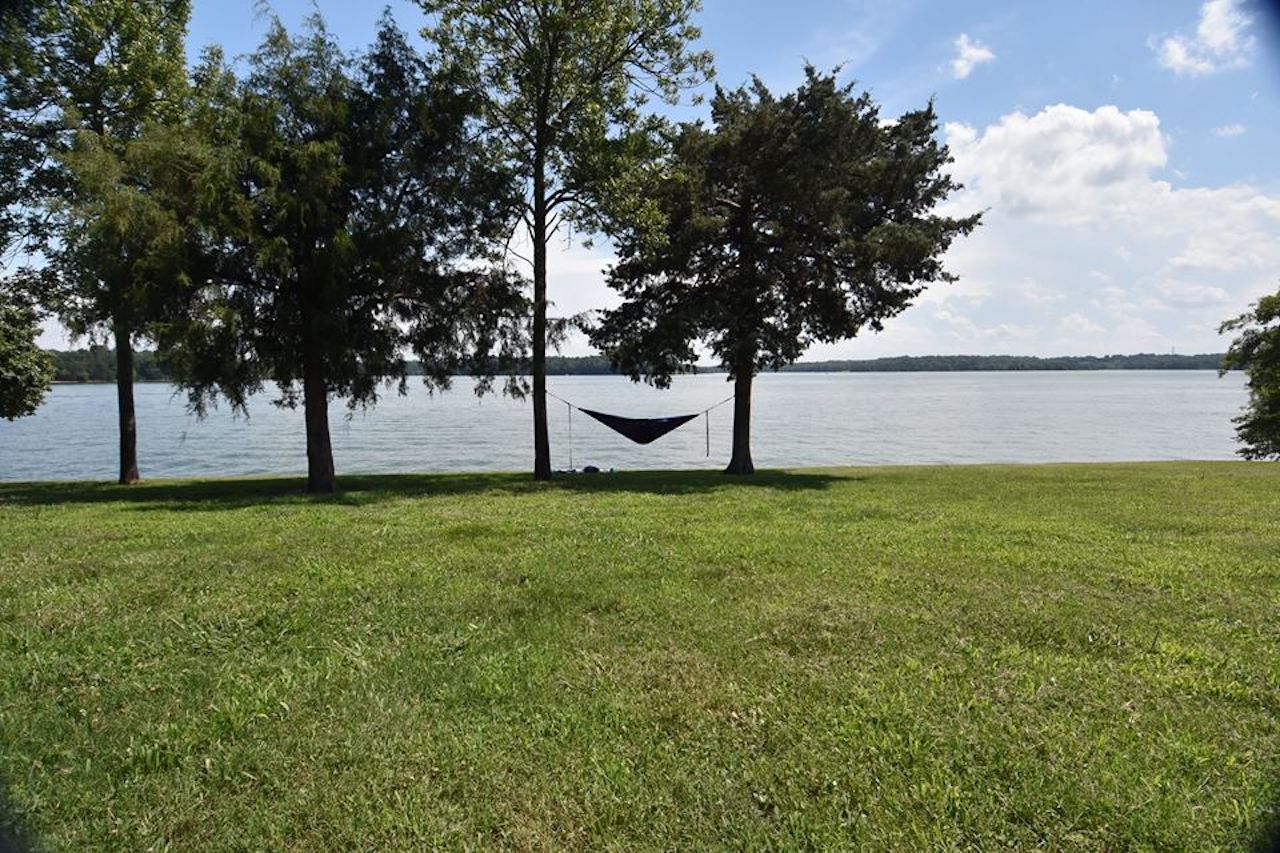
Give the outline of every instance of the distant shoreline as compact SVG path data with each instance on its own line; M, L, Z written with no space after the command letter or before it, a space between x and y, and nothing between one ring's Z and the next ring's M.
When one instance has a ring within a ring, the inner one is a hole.
M1186 355L1141 353L1132 355L1038 357L1034 356L974 356L968 355L946 356L903 356L864 360L835 360L797 364L783 368L781 372L979 372L1144 370L1219 370L1224 355L1219 353Z
M833 360L796 363L780 369L781 373L889 373L912 372L993 372L1151 370L1219 370L1223 354L1186 355L1141 353L1130 355L1042 357L1001 355L997 356L956 355L904 356L862 360ZM115 360L112 351L102 348L66 352L50 351L56 366L56 384L80 384L113 383L115 379ZM580 357L548 357L547 376L616 375L606 358L599 356ZM138 382L169 382L163 366L152 351L139 351L135 356ZM722 374L726 371L720 366L704 365L697 368L694 373ZM409 362L409 376L422 375L417 362Z

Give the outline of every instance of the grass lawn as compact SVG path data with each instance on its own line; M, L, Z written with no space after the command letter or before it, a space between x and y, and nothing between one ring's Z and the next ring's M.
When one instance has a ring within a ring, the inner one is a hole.
M78 484L0 484L0 775L8 817L54 849L664 849L1119 850L1242 849L1259 836L1280 799L1280 465L1236 463L861 469L765 473L746 481L699 473L602 474L537 486L521 475L346 477L340 498L305 499L294 481L161 482L132 488Z

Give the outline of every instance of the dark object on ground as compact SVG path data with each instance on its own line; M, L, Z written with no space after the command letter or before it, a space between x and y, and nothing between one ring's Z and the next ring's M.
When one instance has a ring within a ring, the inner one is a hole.
M600 469L597 467L592 465L588 465L583 467L583 473L588 474L595 474L600 473Z

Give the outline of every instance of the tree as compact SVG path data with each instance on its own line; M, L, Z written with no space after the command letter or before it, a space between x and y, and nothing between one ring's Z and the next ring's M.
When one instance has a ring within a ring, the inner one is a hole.
M1245 445L1237 452L1247 459L1280 459L1280 292L1262 298L1247 312L1222 324L1220 333L1239 332L1222 361L1221 374L1238 368L1247 374L1250 399L1245 411L1235 419L1238 438Z
M34 413L43 400L53 380L54 370L52 359L38 347L36 340L39 330L36 313L29 307L11 298L0 290L0 418L11 420Z
M640 206L623 181L649 153L653 124L639 112L647 97L654 94L674 104L682 89L699 84L710 74L710 55L687 50L700 33L689 21L700 0L417 0L437 21L424 33L446 57L457 58L486 97L485 118L507 160L525 184L525 223L532 248L532 361L535 455L534 476L542 480L552 476L546 402L546 350L556 330L547 317L547 244L563 222L591 231L599 229L605 207Z
M14 243L22 240L27 229L33 225L29 217L31 205L36 196L37 182L30 179L40 160L41 136L49 130L33 119L28 110L15 109L21 102L13 95L13 86L25 84L34 74L30 35L40 12L39 0L8 0L0 8L0 82L4 88L0 90L0 259L7 255Z
M47 301L57 308L74 334L95 336L95 329L110 327L114 339L115 381L121 422L120 436L121 484L138 480L133 391L135 380L147 378L135 346L141 338L158 339L161 328L186 314L193 282L201 276L199 264L207 235L202 217L208 204L195 190L193 178L207 154L183 125L147 124L138 136L118 147L107 145L97 134L82 132L72 150L61 157L77 190L61 211L58 245L49 254L49 266L41 276L52 283L44 290Z
M10 276L0 281L0 418L11 420L34 413L43 400L54 376L53 361L35 344L39 331L37 314L18 294L18 285L25 276ZM13 246L24 246L28 211L34 199L35 184L28 179L37 159L37 136L23 116L6 109L0 109L0 267L4 266ZM0 84L29 73L31 57L27 36L39 11L36 0L9 0L0 10ZM0 94L0 107L8 100Z
M195 128L218 153L197 180L199 195L219 199L213 262L199 280L186 318L160 333L168 362L198 415L220 397L245 412L249 396L274 381L282 393L278 405L304 408L308 462L308 492L332 492L337 488L328 419L330 398L345 398L351 408L374 405L383 382L396 380L406 390L406 348L419 353L428 387L447 387L450 375L497 351L511 357L508 338L526 309L518 284L487 262L498 235L511 227L517 197L510 176L492 165L473 125L478 102L447 66L435 67L413 53L402 34L385 18L375 46L358 67L341 52L317 15L296 40L277 20L249 63L249 75L237 85L215 55L198 70L196 88L207 103L196 111Z
M0 33L5 45L0 51L0 137L9 156L7 167L23 175L24 195L6 200L11 228L18 222L28 238L48 255L51 287L41 297L74 333L113 337L116 351L121 484L139 480L133 388L133 345L153 321L154 293L168 283L147 278L133 263L122 242L112 246L110 229L97 229L82 213L113 203L93 195L104 188L114 194L122 187L77 175L75 150L95 150L103 156L90 158L98 170L110 159L120 159L149 123L175 121L186 78L184 42L190 0L20 0ZM49 204L15 219L13 211L37 197ZM115 177L127 181L130 171L120 168Z
M810 344L854 337L864 326L880 331L884 320L902 311L929 282L955 280L942 266L941 257L954 238L977 227L979 215L951 219L931 212L957 186L942 170L949 161L948 150L935 139L937 122L932 105L885 124L870 97L808 67L805 82L794 92L776 99L761 82L733 91L718 90L712 102L712 128L686 123L678 134L670 167L648 190L666 216L665 230L657 239L646 229L623 228L615 234L620 259L609 273L608 284L625 298L621 306L603 314L591 338L623 373L666 387L674 373L695 367L698 342L710 349L735 383L733 450L727 473L751 473L750 422L752 380L759 370L777 369L797 359Z

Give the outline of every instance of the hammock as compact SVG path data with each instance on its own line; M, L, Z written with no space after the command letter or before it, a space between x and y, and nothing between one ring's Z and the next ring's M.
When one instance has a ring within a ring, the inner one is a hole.
M572 412L576 409L637 444L647 445L696 418L702 416L706 417L706 454L710 457L710 440L709 413L735 398L731 396L708 408L692 414L653 418L632 418L609 414L583 408L567 401L548 391L546 395L567 405L569 412L569 462L572 469Z
M634 442L645 446L699 416L702 413L658 418L628 418L580 408L580 411Z

